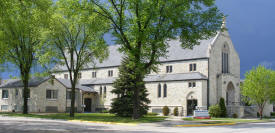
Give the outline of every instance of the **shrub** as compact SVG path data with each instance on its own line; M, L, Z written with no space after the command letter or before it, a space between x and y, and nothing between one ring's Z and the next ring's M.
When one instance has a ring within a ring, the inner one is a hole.
M238 116L235 112L233 115L233 118L238 118Z
M157 116L158 114L159 113L149 112L148 111L147 115L152 116Z
M105 109L100 112L102 113L108 113L110 112L106 109Z
M179 114L178 107L175 107L173 113L174 111L174 116L178 116Z
M274 117L275 117L275 112L271 112L271 116Z
M224 100L224 98L220 98L219 104L220 110L221 108L221 113L220 117L227 117L227 112Z
M220 117L221 115L221 110L218 104L214 105L213 105L209 107L209 115L212 117Z
M166 106L164 106L162 110L162 112L164 116L168 116L170 111L168 107Z

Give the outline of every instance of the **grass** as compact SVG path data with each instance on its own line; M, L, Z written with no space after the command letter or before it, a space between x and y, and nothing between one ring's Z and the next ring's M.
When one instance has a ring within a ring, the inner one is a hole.
M71 120L93 121L102 122L108 122L127 123L148 123L164 121L165 117L151 115L147 115L137 120L132 120L132 118L128 117L120 117L113 115L115 114L101 113L76 113L74 118L70 117L68 113L47 114L30 114L12 113L0 113L0 115L10 116L19 117L26 117L39 118L52 119Z
M211 124L226 123L249 123L264 122L271 122L271 120L269 119L261 119L263 120L257 119L248 119L232 118L217 118L205 119L201 119L187 118L183 118L183 120L188 121L198 122L207 124Z

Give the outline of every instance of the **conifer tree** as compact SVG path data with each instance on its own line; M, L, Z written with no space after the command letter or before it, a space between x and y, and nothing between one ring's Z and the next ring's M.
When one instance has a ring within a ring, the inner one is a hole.
M144 81L140 82L136 85L135 78L136 73L134 64L131 59L127 57L123 59L122 64L119 68L119 77L114 83L114 87L115 89L111 92L117 95L117 98L114 98L112 104L112 108L110 112L115 114L118 116L129 117L133 115L134 102L134 88L138 85L141 89L140 94L139 92L140 103L138 107L139 112L138 116L142 116L147 113L148 109L148 105L151 101L147 98L148 94L146 89Z
M221 111L221 117L227 117L227 112L225 104L224 98L220 98L219 104Z

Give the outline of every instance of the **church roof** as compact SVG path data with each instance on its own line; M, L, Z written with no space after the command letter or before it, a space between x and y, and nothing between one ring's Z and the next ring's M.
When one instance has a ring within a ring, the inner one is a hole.
M168 41L168 45L169 45L167 56L166 58L162 57L160 58L160 62L176 61L181 60L188 60L204 58L208 58L209 56L210 55L208 53L211 43L212 45L219 33L216 36L211 38L207 40L201 40L199 45L194 46L193 49L183 49L181 46L181 42L178 40L172 40ZM120 65L122 60L123 54L118 51L118 49L121 47L118 45L110 45L108 48L109 51L109 55L107 59L100 63L99 61L95 61L95 65L91 64L93 63L88 64L86 68L84 69L90 69L96 67L96 68L109 67L115 67ZM59 71L63 71L67 70L66 66L64 65L62 66L56 66L55 65L54 70Z
M1 85L0 84L0 88L11 88L24 87L22 80L18 79L10 79L8 80L4 83ZM35 87L39 85L45 81L51 78L49 77L32 77L34 78L30 78L29 81L28 86L31 87Z
M79 89L86 92L96 92L92 87L84 86L80 84L77 84L75 88ZM70 80L66 79L57 78L57 80L63 84L66 88L72 88Z
M169 74L151 75L146 76L144 80L146 82L153 82L170 81L177 81L194 80L206 80L207 78L206 76L198 72L193 72L191 73L185 73ZM82 79L78 82L83 85L92 85L107 84L111 84L118 78L116 77L110 77L112 78L96 79Z

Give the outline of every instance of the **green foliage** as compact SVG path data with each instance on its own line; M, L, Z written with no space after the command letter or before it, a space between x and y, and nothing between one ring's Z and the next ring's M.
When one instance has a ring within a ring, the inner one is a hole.
M164 116L168 116L170 112L170 109L166 106L164 106L162 110L162 112Z
M217 104L215 105L213 105L209 107L209 115L212 117L220 117L222 112L221 113L221 109L219 105Z
M175 107L173 113L174 111L174 116L178 116L179 114L178 107Z
M259 110L260 111L258 111L261 118L262 118L262 113L264 108L267 102L274 101L275 93L275 73L273 70L269 69L267 69L263 66L259 66L256 68L254 68L245 74L245 79L242 86L241 87L241 92L245 99L243 99L247 102L251 104L255 104L258 106Z
M110 112L106 109L105 109L100 112L102 113L108 113Z
M72 86L72 92L71 109L70 113L73 118L74 114L75 94L75 87L78 81L78 75L81 69L85 68L89 64L95 64L96 61L102 62L108 55L108 51L107 46L103 37L109 28L108 21L101 16L96 13L92 12L93 8L93 5L89 5L89 0L58 0L53 7L53 15L47 17L51 18L50 19L48 28L43 29L43 35L42 37L43 41L39 47L39 63L46 65L52 63L56 64L57 71L60 66L65 66L69 73L69 78L71 82Z
M225 104L225 102L224 98L221 97L219 102L219 106L221 110L221 116L219 117L227 117L227 112Z
M149 113L148 111L147 116L155 116L160 115L158 113L150 112Z
M133 115L134 101L134 89L136 86L135 77L136 71L133 71L134 69L132 65L132 60L128 58L124 58L122 62L122 64L119 68L119 77L114 83L114 88L116 88L111 91L119 97L113 99L112 106L110 112L116 114L117 116L128 117L132 116ZM148 93L145 87L145 83L143 81L138 83L139 87L140 86L140 92L138 96L140 99L140 103L138 106L139 112L138 116L139 114L140 117L146 114L147 114L148 109L148 105L151 101L147 98L148 94Z
M27 102L28 102L27 97L28 82L30 77L30 72L37 58L36 54L38 44L41 42L42 30L47 25L48 21L49 11L50 7L52 4L52 0L30 0L26 1L18 0L1 0L0 3L1 7L0 16L0 53L1 57L0 62L4 62L4 61L12 63L18 67L20 71L20 75L24 85L23 93L24 101L23 112L24 114L28 113Z
M235 112L232 117L234 118L238 118L238 116Z
M160 57L166 57L168 45L167 40L172 39L180 39L183 48L193 48L193 46L198 45L200 40L209 38L215 35L221 29L222 21L224 16L217 8L215 4L215 0L198 0L194 1L180 0L165 0L167 1L159 0L128 0L118 1L112 0L108 1L100 0L91 0L90 6L94 6L93 11L94 12L110 21L111 25L110 31L113 35L117 44L121 45L120 51L127 55L128 57L133 59L133 66L135 66L136 76L135 84L140 84L137 82L142 82L142 81L146 74L152 70L157 72ZM139 90L142 88L135 87L134 93L135 101L134 106L138 106L140 102L138 96ZM134 107L134 111L133 118L138 119L138 108Z

